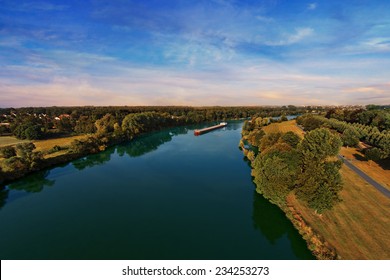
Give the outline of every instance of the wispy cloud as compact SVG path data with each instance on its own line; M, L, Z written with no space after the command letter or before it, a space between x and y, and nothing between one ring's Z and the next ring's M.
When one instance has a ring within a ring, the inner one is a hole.
M303 27L305 28L299 28L295 29L294 33L285 35L280 40L274 41L268 41L267 40L266 45L273 46L282 46L289 45L297 43L301 41L305 38L310 36L314 34L314 30L312 28L308 27Z
M317 3L309 3L307 7L308 10L315 10L317 7Z
M390 8L390 3L381 2L381 8L375 0L363 8L348 1L323 1L320 6L315 2L298 5L289 1L243 1L225 0L203 1L116 1L92 0L88 10L82 1L75 1L59 4L49 1L16 3L10 0L4 0L0 9L0 83L1 91L0 106L55 105L155 105L203 105L328 104L365 103L371 95L382 102L390 103L387 84L390 73L390 37L389 33L390 19L387 12Z

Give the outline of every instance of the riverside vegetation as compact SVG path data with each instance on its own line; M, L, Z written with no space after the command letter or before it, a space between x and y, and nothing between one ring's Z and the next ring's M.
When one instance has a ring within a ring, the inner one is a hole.
M5 145L0 145L0 184L22 177L28 173L61 163L67 162L85 155L103 151L108 147L122 142L129 141L144 133L169 127L206 122L233 119L246 118L253 115L260 116L271 115L276 116L282 113L289 114L299 114L313 109L293 106L275 107L199 107L201 108L169 106L165 107L61 107L5 109L0 109L0 134L7 135L13 135L19 139L13 143L9 136L5 136ZM54 144L52 146L44 145L50 141ZM320 106L317 110L324 110ZM40 149L43 145L46 149Z
M342 164L336 157L342 145L347 146L357 146L365 141L364 152L367 160L372 160L371 152L375 151L375 160L388 161L389 153L388 139L389 133L382 127L381 131L376 127L359 123L350 123L317 115L306 115L298 118L297 123L304 126L306 134L297 126L295 121L269 125L268 118L253 118L244 124L240 146L247 158L251 161L252 173L258 192L282 209L304 237L313 253L318 259L353 258L389 258L390 252L379 245L387 242L381 237L388 229L382 218L389 212L388 201L372 188L367 188L364 182L348 169L343 167L340 174ZM340 245L343 236L336 234L341 229L345 229L344 235L350 232L349 239L354 241L346 241L350 248ZM376 228L375 236L368 235L369 229ZM364 190L365 195L356 196L356 190ZM362 211L359 201L366 204L366 210ZM352 218L355 222L344 227L345 223ZM343 182L346 189L342 192ZM371 218L373 222L367 223Z

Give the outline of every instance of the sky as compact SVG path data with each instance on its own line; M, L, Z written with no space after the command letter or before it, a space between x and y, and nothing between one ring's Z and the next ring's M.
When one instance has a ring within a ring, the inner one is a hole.
M192 106L332 105L390 104L390 0L327 0L321 1L283 0L83 0L51 1L47 0L0 0L0 107L103 105L188 105Z

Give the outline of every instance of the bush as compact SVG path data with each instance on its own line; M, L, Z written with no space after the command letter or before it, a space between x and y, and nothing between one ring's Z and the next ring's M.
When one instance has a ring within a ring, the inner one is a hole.
M14 147L10 146L8 146L0 148L0 156L2 156L2 157L7 159L8 158L12 158L10 157L16 156L16 151Z

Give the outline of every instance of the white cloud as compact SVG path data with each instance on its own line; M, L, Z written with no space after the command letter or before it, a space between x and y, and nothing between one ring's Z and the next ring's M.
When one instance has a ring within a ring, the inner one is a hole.
M309 3L307 7L308 10L315 10L317 7L317 3Z
M311 36L314 32L313 28L307 27L303 27L305 28L299 28L295 29L295 33L286 35L281 39L277 41L268 41L267 40L266 45L271 46L282 46L291 45L297 43L301 41L305 38Z

